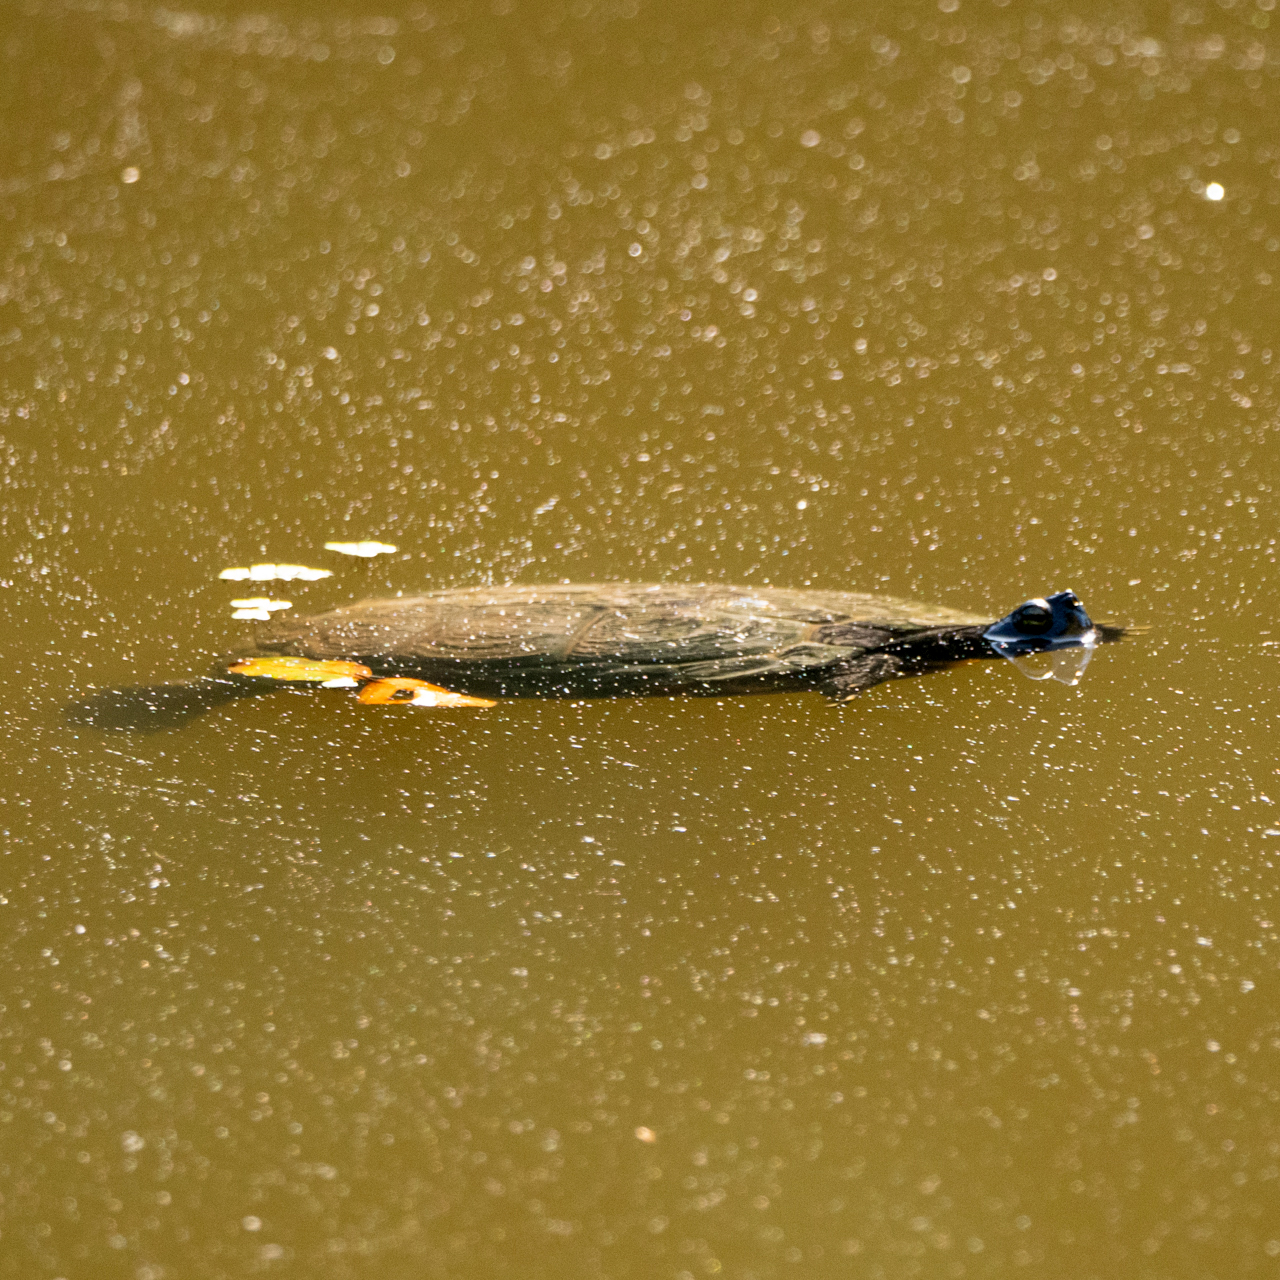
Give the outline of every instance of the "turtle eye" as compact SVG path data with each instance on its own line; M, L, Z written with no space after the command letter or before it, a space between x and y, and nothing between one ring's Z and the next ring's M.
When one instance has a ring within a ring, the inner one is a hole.
M1021 633L1027 635L1043 635L1053 627L1053 612L1046 602L1038 599L1029 601L1015 610L1011 618L1014 627Z
M401 688L393 691L389 696L389 700L400 701L410 701L415 697L417 690L408 688Z

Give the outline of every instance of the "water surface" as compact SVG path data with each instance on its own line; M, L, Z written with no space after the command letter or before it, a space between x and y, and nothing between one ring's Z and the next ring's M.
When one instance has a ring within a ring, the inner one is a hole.
M1187 1278L1271 1275L1280 1256L1277 997L1276 394L1280 58L1265 4L962 4L669 6L629 3L174 8L35 0L0 17L0 426L5 787L0 808L0 1276L150 1280L256 1275L408 1278L995 1276ZM814 697L511 704L467 715L362 707L343 691L242 702L173 733L116 736L62 723L61 706L92 687L196 675L244 635L218 571L264 560L318 565L334 577L266 589L304 612L379 594L492 583L623 579L870 590L1001 616L1026 596L1073 586L1094 615L1148 626L1141 639L1099 653L1078 689L1033 683L999 662L883 687L843 710ZM329 539L388 541L396 555L354 562L321 549Z

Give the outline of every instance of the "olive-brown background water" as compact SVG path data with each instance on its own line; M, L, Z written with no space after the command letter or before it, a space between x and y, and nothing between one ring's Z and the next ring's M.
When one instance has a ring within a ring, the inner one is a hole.
M646 5L625 0L401 6L160 7L33 0L0 16L0 368L4 773L0 831L0 1276L168 1280L256 1275L366 1277L1236 1277L1280 1270L1278 926L1276 275L1280 267L1280 46L1271 2ZM469 714L363 707L341 690L237 703L172 734L114 735L63 723L62 704L95 686L184 678L236 646L229 599L263 590L216 575L264 559L331 567L332 579L265 587L305 612L371 595L490 583L623 579L863 589L1001 615L1027 596L1074 586L1094 615L1147 625L1145 636L1099 653L1079 689L1031 683L998 661L880 688L845 709L814 696L515 704ZM351 562L321 549L329 538L394 542L397 555Z

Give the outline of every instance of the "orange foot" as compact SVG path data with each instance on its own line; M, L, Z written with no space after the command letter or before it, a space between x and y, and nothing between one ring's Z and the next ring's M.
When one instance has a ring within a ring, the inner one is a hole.
M407 705L444 708L463 707L491 707L497 705L495 701L452 692L418 679L398 678L377 679L365 685L358 695L359 701L369 704L401 703Z
M372 677L372 671L364 665L352 662L329 660L324 661L285 656L246 659L234 663L228 669L231 673L243 676L319 684L325 687L352 687Z

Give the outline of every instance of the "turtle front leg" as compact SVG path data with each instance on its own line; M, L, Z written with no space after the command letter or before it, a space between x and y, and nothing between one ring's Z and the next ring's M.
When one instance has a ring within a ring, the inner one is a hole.
M873 653L852 660L824 678L817 686L819 691L830 700L837 703L847 702L866 690L886 681L909 677L918 673L920 668L913 669L895 654Z

